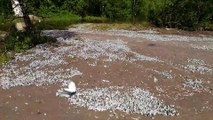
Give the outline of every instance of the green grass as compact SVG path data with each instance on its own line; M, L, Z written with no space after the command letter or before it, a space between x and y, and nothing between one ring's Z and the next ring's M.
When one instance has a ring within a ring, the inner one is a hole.
M201 28L205 30L212 31L213 31L213 23L208 22L204 22L198 26L200 27L198 28Z
M8 62L11 58L11 54L7 53L5 48L4 41L4 40L1 35L6 33L3 33L5 32L0 31L0 65Z
M128 23L107 23L93 24L92 29L103 30L117 29L130 30L141 30L150 26L150 24L146 22L142 22L144 23L139 23L132 25L134 24Z
M6 36L5 41L5 45L4 45L7 51L9 51L22 52L35 46L39 44L48 43L56 42L57 40L54 38L46 36L42 36L41 37L40 32L33 33L25 32L11 32L10 34Z
M49 15L49 17L42 20L40 23L38 21L35 25L36 29L41 30L45 30L49 29L47 30L56 29L65 29L74 24L79 23L104 23L109 21L109 19L101 17L88 16L84 18L82 18L76 15L69 13L62 13L58 14L55 14Z
M67 12L62 12L64 13L49 13L47 17L46 17L42 19L41 17L41 22L35 21L35 26L36 30L40 30L55 29L66 29L66 27L72 24L78 23L81 22L81 17L78 16ZM14 30L16 22L23 22L23 20L22 18L18 18L13 20L7 19L9 20L2 19L4 18L0 16L0 31L9 31Z
M0 52L0 65L3 64L7 63L12 57L12 54L10 53L5 53L7 52L3 53L5 52Z
M83 21L81 22L92 23L108 23L110 20L108 18L100 17L91 16L87 16L81 20Z
M8 61L12 58L12 54L10 53L19 52L23 52L39 44L48 43L55 43L57 41L56 38L51 37L47 36L42 36L41 37L40 32L33 33L25 32L11 32L3 39L4 38L0 38L0 64L5 63Z
M68 26L72 24L78 23L81 19L79 16L69 13L62 13L58 14L53 14L48 17L43 19L41 22L37 22L35 25L36 29L40 30L44 30L47 29L45 30L49 29L47 30L54 29L64 29Z
M11 31L9 30L14 29L15 23L10 20L10 19L5 20L3 17L0 17L0 31Z

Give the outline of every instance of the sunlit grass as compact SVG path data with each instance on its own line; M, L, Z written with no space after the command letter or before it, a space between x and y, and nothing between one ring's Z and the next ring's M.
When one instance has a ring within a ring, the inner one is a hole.
M74 24L80 21L81 18L79 16L69 13L62 13L58 14L53 14L48 17L41 20L41 22L37 22L35 25L36 29L42 30L47 29L64 29L68 26L72 24Z
M83 21L81 22L92 23L106 23L110 21L108 18L102 17L91 16L87 16L81 20Z
M107 23L93 24L92 27L93 29L104 30L116 29L131 30L141 30L146 28L150 26L150 24L146 22L142 22L144 23L138 23L134 24L128 23Z

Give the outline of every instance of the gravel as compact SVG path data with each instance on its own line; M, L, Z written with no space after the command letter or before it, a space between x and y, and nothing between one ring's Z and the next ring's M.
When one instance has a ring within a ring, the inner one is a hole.
M78 58L87 60L88 59L100 60L102 58L107 61L118 61L116 60L132 62L137 61L161 61L156 58L145 56L138 53L134 52L128 47L126 43L120 40L114 41L107 40L107 41L84 40L80 40L68 39L58 38L59 42L68 44L64 46L62 44L58 47L53 48L45 44L39 45L32 49L27 51L26 53L17 53L14 57L15 59L11 61L6 65L4 65L0 71L0 87L4 89L8 89L12 87L19 86L25 86L34 85L38 86L48 84L53 84L58 82L62 82L77 75L83 74L75 68L64 69L60 66L65 66L69 63L66 61L64 56L76 57ZM130 57L127 56L130 54Z
M213 50L213 45L191 45L191 46L193 49L204 50L210 51Z
M159 62L160 60L156 58L152 57L147 57L149 56L142 55L131 50L127 45L127 43L120 40L109 40L103 41L84 39L86 40L76 40L71 38L69 39L58 38L59 41L65 43L69 45L69 46L61 48L56 48L55 50L63 54L68 54L68 56L73 57L81 58L86 60L88 59L92 59L97 60L102 59L105 61L118 61L116 60L123 61L133 62L138 61L148 61Z
M8 89L12 87L19 86L25 86L34 85L38 86L48 84L52 84L64 81L77 75L83 74L75 68L64 69L60 66L65 66L69 63L66 61L64 56L76 57L82 59L86 59L84 60L91 59L98 60L103 59L107 61L118 61L116 60L132 62L137 61L161 61L156 58L150 57L134 52L128 47L126 43L120 40L113 41L109 40L105 41L85 40L64 39L60 37L58 41L62 43L66 43L65 47L62 45L54 48L45 44L39 45L32 49L24 53L18 53L14 55L14 60L10 61L7 65L4 65L0 71L0 87L4 89ZM54 35L56 34L51 33Z
M189 36L175 35L168 35L164 34L166 35L158 34L142 34L138 36L144 38L145 38L145 39L153 41L182 41L186 42L197 41L197 42L200 41L213 41L213 37L211 36L193 37Z
M86 33L95 34L111 35L116 36L114 35L121 36L137 38L143 38L147 40L154 41L182 41L186 42L195 41L213 41L213 36L206 36L204 35L195 37L189 36L177 35L159 34L160 33L156 31L151 29L149 30L136 31L122 30L118 30L112 29L114 30L108 30L107 32L95 30L91 30L85 29L81 27L77 27L79 28L71 28L67 31L72 32Z
M169 80L173 79L173 77L169 72L165 71L161 72L163 71L159 71L155 70L153 71L155 72L162 77L167 79L171 79Z
M188 62L189 64L185 66L183 66L184 69L193 73L197 72L201 74L210 73L211 74L212 73L212 69L208 67L208 66L205 62L205 61L197 59L188 59Z
M135 88L137 87L131 88L127 88L115 86L111 87L103 88L83 89L78 89L76 94L70 97L68 97L68 99L70 103L79 107L85 107L89 109L90 110L98 111L117 110L128 113L135 113L148 116L160 115L169 116L173 116L178 115L178 112L175 110L173 105L167 105L162 101L155 97L151 93L140 88ZM59 90L58 91L57 95L65 97L66 96L59 94L63 91Z
M192 89L196 91L200 91L203 90L204 86L203 88L203 82L200 80L196 79L194 80L190 78L185 78L184 81L183 86L186 87L192 88Z
M43 45L39 45L35 48L33 49L28 51L28 54L24 53L18 53L15 55L15 59L11 61L7 64L1 67L0 72L0 87L4 89L7 89L18 86L27 86L34 85L38 86L50 84L54 84L58 82L62 82L73 77L77 75L82 75L82 73L76 68L70 68L64 69L56 67L56 66L60 65L64 65L68 64L63 58L63 54L51 52L48 47L49 46Z

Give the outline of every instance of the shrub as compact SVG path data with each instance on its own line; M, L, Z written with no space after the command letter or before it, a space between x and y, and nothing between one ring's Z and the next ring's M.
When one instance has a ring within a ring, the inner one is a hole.
M164 26L171 27L179 28L187 30L196 30L202 27L204 29L213 23L212 21L213 17L212 10L213 12L213 5L211 1L212 0L174 0L170 3L165 5L164 9L157 14L152 17L155 19L154 23L160 26Z
M11 32L10 34L6 36L5 41L6 50L14 50L16 52L21 52L31 48L36 45L39 44L54 42L56 42L56 39L51 37L45 36L41 36L39 32L34 33L24 32Z

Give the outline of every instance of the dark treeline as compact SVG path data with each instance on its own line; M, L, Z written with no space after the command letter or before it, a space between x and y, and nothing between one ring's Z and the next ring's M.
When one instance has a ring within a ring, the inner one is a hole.
M184 29L188 29L193 30L201 28L206 29L211 29L213 22L213 0L34 0L36 1L29 0L25 0L29 8L31 13L43 16L48 16L49 13L55 13L67 11L78 15L82 17L89 16L93 16L104 17L108 18L112 21L131 22L143 22L143 21L152 23L159 27L163 26L164 27L172 27ZM2 13L7 11L0 10ZM5 6L1 4L1 8ZM1 1L8 1L6 0L0 0Z

